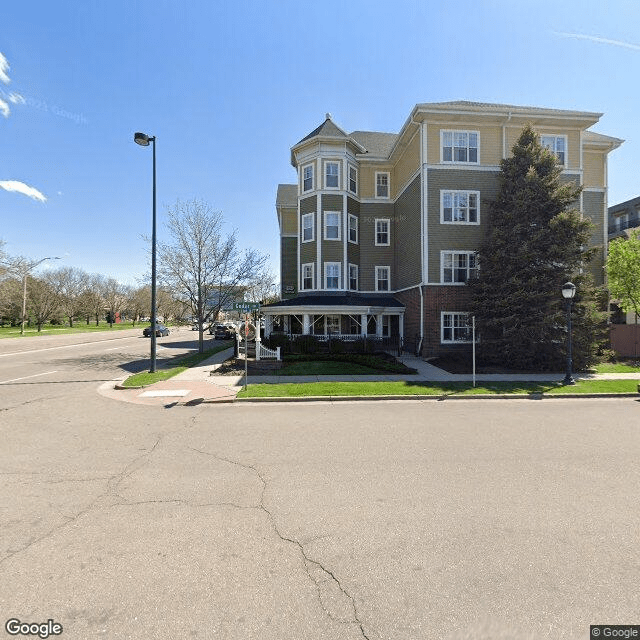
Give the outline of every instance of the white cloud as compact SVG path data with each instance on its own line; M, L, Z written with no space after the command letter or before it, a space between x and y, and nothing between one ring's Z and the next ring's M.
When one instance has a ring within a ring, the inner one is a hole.
M0 98L0 113L6 118L8 118L10 114L10 110L9 106L5 101Z
M31 187L19 181L9 180L11 181L0 181L0 188L4 189L7 191L20 193L40 202L46 202L47 198L39 191L33 187Z
M559 32L554 32L554 34L566 38L581 39L603 44L608 44L634 50L640 51L640 45L621 41L594 36L573 33Z
M8 76L7 72L10 68L7 60L5 56L0 52L0 80L5 84L9 84L10 80L9 76Z
M12 92L8 97L10 102L14 104L26 104L26 100L25 99L22 95Z

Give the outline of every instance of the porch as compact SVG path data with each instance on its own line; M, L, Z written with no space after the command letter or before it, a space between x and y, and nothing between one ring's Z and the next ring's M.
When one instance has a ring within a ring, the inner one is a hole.
M273 334L285 335L292 339L302 335L313 335L321 342L332 340L340 340L345 342L358 341L362 339L393 342L401 344L404 338L404 305L390 295L349 293L341 294L327 294L319 293L283 300L260 309L264 313L265 325L264 335L266 339Z

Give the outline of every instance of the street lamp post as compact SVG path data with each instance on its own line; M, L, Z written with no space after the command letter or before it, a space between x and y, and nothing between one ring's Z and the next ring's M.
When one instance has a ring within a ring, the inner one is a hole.
M151 358L150 373L156 372L156 353L157 349L156 336L156 156L155 147L156 137L139 132L134 133L134 141L141 146L148 146L150 142L153 142L153 203L152 226L152 271L151 276L152 280L151 285Z
M29 272L46 260L59 260L59 257L46 257L36 261L24 263L23 282L23 295L22 318L20 334L23 335L25 326L26 316L27 280Z
M562 287L562 294L567 303L567 329L568 337L566 374L563 380L563 385L572 385L576 383L572 375L572 332L571 309L572 301L575 295L576 287L572 282L566 282Z

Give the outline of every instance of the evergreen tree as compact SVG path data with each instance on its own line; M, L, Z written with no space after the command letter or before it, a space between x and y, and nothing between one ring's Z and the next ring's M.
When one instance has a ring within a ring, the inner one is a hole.
M566 308L560 292L563 283L570 280L578 286L572 308L574 365L576 371L593 363L600 347L605 316L597 311L598 301L590 276L583 268L596 250L585 250L590 238L592 225L575 207L582 188L573 182L561 182L561 169L553 153L541 145L538 134L527 125L512 150L512 157L502 160L499 192L496 200L490 203L487 233L479 251L479 270L477 279L471 282L472 306L480 336L479 353L481 361L515 369L562 371L566 358Z

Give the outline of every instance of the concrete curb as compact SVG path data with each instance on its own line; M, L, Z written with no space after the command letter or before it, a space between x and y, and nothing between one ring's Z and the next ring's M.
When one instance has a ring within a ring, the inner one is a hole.
M553 394L549 395L532 393L534 394L488 394L466 395L422 395L418 394L412 395L345 396L295 396L244 398L234 398L236 403L285 402L316 402L367 401L390 400L430 400L435 401L480 399L484 400L499 399L519 399L538 400L559 398L564 399L572 398L576 399L587 398L639 398L637 393L568 394Z

